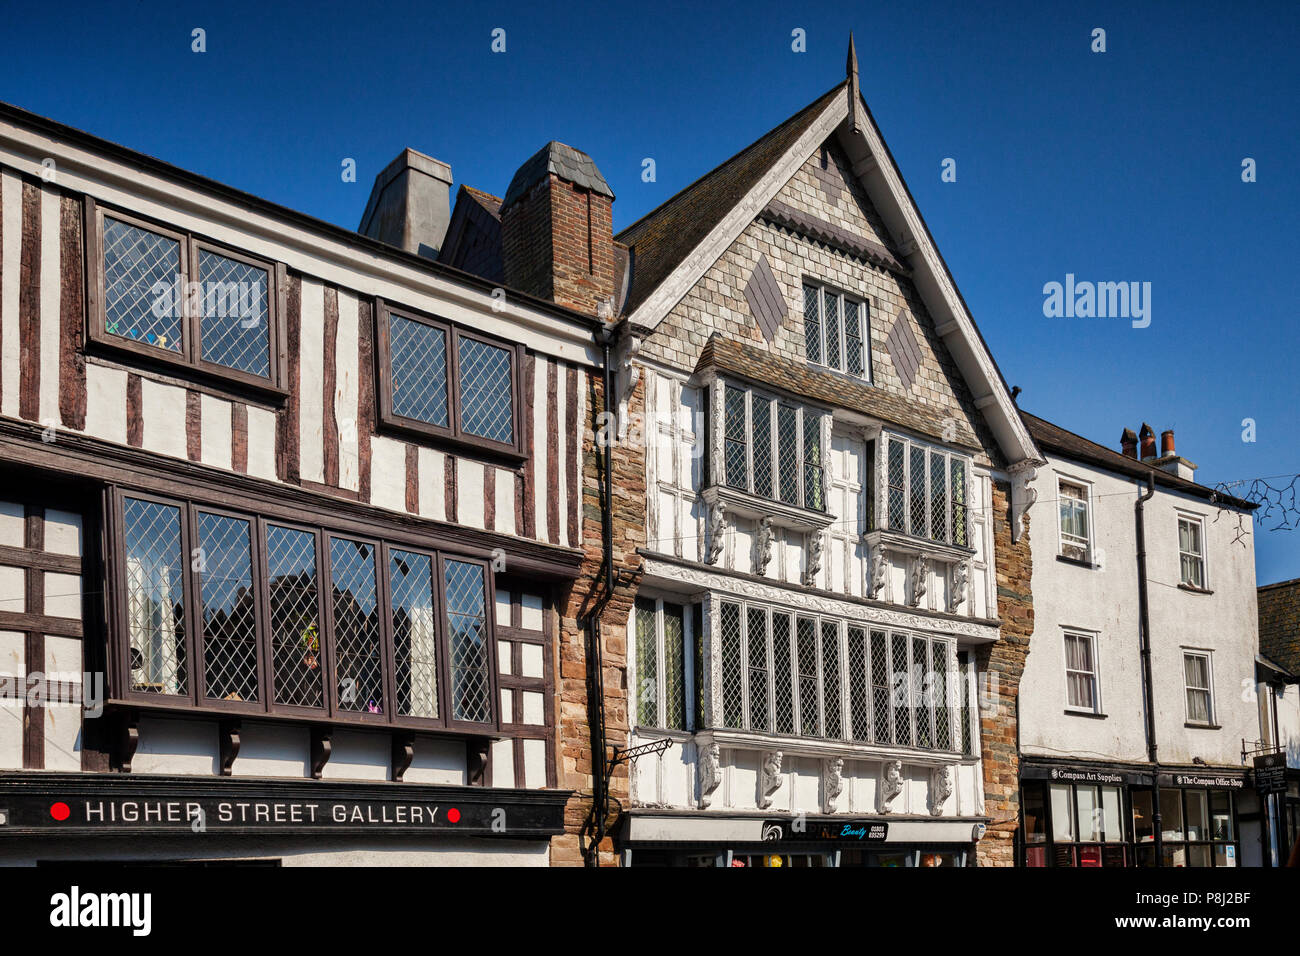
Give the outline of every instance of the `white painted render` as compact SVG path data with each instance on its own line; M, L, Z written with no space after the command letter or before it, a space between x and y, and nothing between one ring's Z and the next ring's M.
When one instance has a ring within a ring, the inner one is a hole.
M1037 494L1031 521L1035 629L1020 689L1021 748L1025 754L1143 762L1147 759L1140 650L1135 518L1134 505L1145 485L1095 466L1051 455L1032 482ZM1258 629L1252 524L1249 516L1158 485L1153 498L1144 506L1156 735L1160 763L1191 764L1196 757L1216 766L1240 766L1242 741L1259 737L1253 681ZM1105 718L1067 713L1064 631L1068 628L1096 635L1100 705ZM1061 477L1089 488L1094 562L1089 567L1059 560L1058 481ZM1182 649L1211 650L1216 729L1187 726ZM1178 515L1191 514L1203 517L1209 595L1179 589ZM1235 543L1240 517L1244 538Z

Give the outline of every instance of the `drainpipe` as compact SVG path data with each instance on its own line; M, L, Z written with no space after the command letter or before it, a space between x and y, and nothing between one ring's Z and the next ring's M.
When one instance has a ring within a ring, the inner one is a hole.
M600 622L603 611L613 596L615 585L612 516L612 447L616 424L612 414L613 374L611 351L616 337L612 328L605 324L594 335L602 354L604 409L603 447L595 449L599 458L602 484L601 497L603 588L583 620L585 639L586 676L592 769L592 805L589 817L583 827L583 835L590 841L583 848L584 864L589 867L599 867L599 846L605 837L609 808L609 758L606 738L603 684L603 659ZM599 438L603 429L597 428L595 433Z
M1162 823L1158 777L1158 749L1155 730L1151 656L1144 517L1144 505L1155 494L1154 473L1149 473L1147 477L1147 490L1141 494L1135 503L1136 551L1138 579L1140 649L1141 656L1144 700L1146 716L1146 732L1148 760L1152 767L1153 791L1153 817L1156 866L1161 866L1163 854Z

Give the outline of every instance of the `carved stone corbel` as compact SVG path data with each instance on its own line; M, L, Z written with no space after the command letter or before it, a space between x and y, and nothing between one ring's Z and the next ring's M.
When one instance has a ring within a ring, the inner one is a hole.
M413 761L415 737L413 733L401 732L393 732L391 740L391 763L392 781L397 782L402 782L405 773Z
M802 578L802 584L806 587L811 587L815 585L817 576L821 569L824 545L824 534L820 531L812 531L807 535L808 545L806 566Z
M332 731L330 727L323 725L312 725L310 734L311 740L311 776L315 779L321 779L324 767L330 758L332 751Z
M886 760L882 765L879 792L878 807L879 813L886 814L891 812L890 804L904 789L901 760Z
M920 607L926 593L928 579L931 568L931 557L926 554L919 554L913 558L911 565L909 595L909 604L914 607Z
M233 771L233 764L239 752L241 742L240 738L241 724L239 719L234 718L220 720L219 726L220 776L231 776Z
M782 751L770 751L762 753L762 766L759 778L758 808L763 809L771 808L772 797L782 785L781 767L783 756Z
M641 339L627 333L620 339L615 360L616 389L618 413L617 435L620 440L627 438L628 422L627 408L640 377L640 368L632 363L641 346Z
M870 561L867 588L867 597L874 600L879 598L884 588L887 569L887 565L884 548L878 545L872 549Z
M720 746L713 740L697 741L697 773L699 789L699 807L706 810L711 804L713 795L721 785L722 773L720 762Z
M823 813L836 813L836 802L844 790L843 773L844 759L839 757L823 760Z
M1032 462L1022 461L1010 467L1011 487L1012 543L1019 542L1024 532L1024 520L1037 498L1037 490L1031 486L1037 474L1037 470Z
M940 816L943 812L943 806L953 792L953 774L951 765L943 765L934 768L931 774L929 798L929 808L932 816Z
M970 562L963 561L952 565L950 573L950 584L948 594L947 610L951 613L957 613L959 607L965 601L968 588L970 569Z
M715 499L710 506L708 518L708 547L706 557L707 564L716 564L724 547L725 515L725 509L721 499Z
M139 745L139 712L130 708L118 714L114 719L114 730L112 762L121 773L131 773L133 759Z
M486 772L488 761L490 741L485 738L471 738L466 741L467 771L467 785L472 786L486 786Z
M771 518L766 516L760 519L758 527L757 552L755 565L757 574L761 575L765 573L772 556L773 546L773 535Z

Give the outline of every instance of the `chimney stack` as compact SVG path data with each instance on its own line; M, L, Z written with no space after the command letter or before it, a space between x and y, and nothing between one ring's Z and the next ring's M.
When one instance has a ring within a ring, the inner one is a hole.
M1137 459L1137 436L1131 429L1125 428L1122 433L1121 440L1121 451L1125 456L1133 459Z
M1140 457L1142 461L1153 460L1157 458L1156 451L1155 433L1149 424L1144 422L1139 432L1140 446Z
M408 147L377 175L358 231L367 236L431 259L436 259L446 236L450 218L451 166Z
M1178 455L1175 449L1174 430L1166 430L1161 433L1161 456L1150 463L1156 467L1187 480L1193 480L1197 465Z
M601 307L615 297L616 257L612 229L612 203L615 195L589 155L553 140L526 161L514 175L501 205L501 229L505 284L593 316L601 315Z

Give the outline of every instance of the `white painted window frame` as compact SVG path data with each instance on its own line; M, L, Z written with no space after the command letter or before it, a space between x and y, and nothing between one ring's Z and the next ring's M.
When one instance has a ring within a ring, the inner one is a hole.
M1063 670L1066 680L1065 709L1072 713L1091 714L1095 715L1102 714L1100 670L1098 632L1074 627L1062 627ZM1094 704L1092 708L1071 704L1069 696L1069 679L1072 674L1086 674L1090 675L1092 683L1092 695ZM1093 668L1091 672L1072 670L1069 665L1068 645L1071 638L1083 639L1089 642Z
M1065 552L1066 536L1061 519L1060 502L1066 498L1062 486L1069 485L1083 490L1083 505L1085 509L1086 525L1086 539L1082 545L1086 554L1082 561L1090 565L1095 565L1095 538L1093 514L1093 483L1062 472L1057 472L1057 504L1056 513L1058 529L1058 549L1057 554L1070 560L1080 560L1071 558Z
M1175 541L1179 557L1179 578L1180 584L1203 590L1210 590L1209 566L1205 516L1193 512L1178 510L1176 514L1176 533L1181 530L1182 523L1186 522L1197 527L1200 552L1198 556L1191 552L1184 552L1177 535ZM1185 555L1198 557L1201 569L1202 582L1198 585L1182 580L1182 559Z
M1217 709L1216 704L1213 651L1205 648L1182 647L1180 664L1182 672L1182 682L1184 689L1183 699L1186 723L1199 727L1217 727ZM1190 657L1203 658L1206 662L1207 686L1203 688L1193 687L1187 683L1186 659ZM1193 718L1187 703L1187 692L1192 690L1205 692L1207 696L1207 720L1203 721Z

